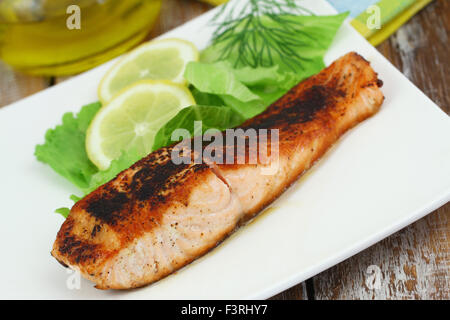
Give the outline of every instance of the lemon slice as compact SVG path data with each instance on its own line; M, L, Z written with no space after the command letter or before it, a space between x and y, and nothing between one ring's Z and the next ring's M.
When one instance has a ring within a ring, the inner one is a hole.
M86 148L89 159L101 170L108 169L112 160L119 158L122 152L134 148L141 154L145 155L151 151L156 133L165 124L182 109L196 103L190 92L185 86L167 81L142 80L118 93L111 101L100 109L92 121L88 129L86 139Z
M98 90L99 99L103 103L110 101L115 94L125 87L130 85L137 81L145 79L158 80L168 80L175 83L186 84L183 76L185 68L188 62L193 61L198 61L199 57L198 51L192 43L178 39L165 39L163 40L157 40L146 43L134 49L116 63L107 73L101 81Z

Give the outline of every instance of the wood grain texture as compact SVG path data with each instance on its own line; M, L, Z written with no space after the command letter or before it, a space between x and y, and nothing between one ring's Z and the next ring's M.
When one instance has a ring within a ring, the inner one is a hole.
M314 277L315 299L450 299L450 203L431 214L379 243L336 266ZM448 86L450 79L448 67L450 60L448 53L449 21L450 15L449 0L438 0L431 4L401 28L387 41L377 48L414 83L446 112L450 114L450 97Z
M314 277L315 299L449 299L450 295L449 282L449 270L450 264L449 249L449 222L450 206L446 205L430 215L410 226L336 266Z
M194 0L163 0L161 12L153 30L152 31L147 39L151 39L159 35L171 30L200 15L213 8L211 5Z
M13 71L11 68L0 62L0 107L2 107L39 91L47 87L49 83L49 80L43 77L34 77L26 75Z
M306 283L304 282L302 283L282 292L274 297L270 298L270 300L308 300L308 295L306 285Z

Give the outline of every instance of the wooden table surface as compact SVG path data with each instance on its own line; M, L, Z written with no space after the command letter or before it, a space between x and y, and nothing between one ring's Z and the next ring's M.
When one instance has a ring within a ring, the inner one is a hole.
M347 260L296 286L277 295L272 299L450 299L450 202L422 219ZM384 55L430 98L449 114L450 110L450 95L448 83L450 83L449 56L450 0L435 0L377 48ZM35 77L19 74L0 63L0 107L6 105L64 80L66 78L53 78ZM211 6L192 0L165 0L161 14L156 26L149 38L165 32L211 9Z

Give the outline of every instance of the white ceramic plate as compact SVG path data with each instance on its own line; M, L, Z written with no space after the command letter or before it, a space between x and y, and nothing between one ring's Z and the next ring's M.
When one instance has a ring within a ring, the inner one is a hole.
M43 142L45 131L59 123L63 112L78 111L82 105L96 100L96 89L100 79L112 62L106 64L0 110L0 166L1 170L0 191L0 239L2 262L0 266L0 298L49 298L72 299L111 298L115 299L230 298L268 298L336 264L422 217L450 200L450 118L412 84L354 30L349 25L343 25L326 57L327 64L353 49L370 61L384 83L385 103L379 113L345 135L316 166L274 204L274 209L264 213L252 223L239 231L209 254L173 275L151 286L131 291L101 291L94 289L90 282L81 279L80 289L69 289L68 282L76 285L76 277L58 264L50 255L51 247L63 219L53 212L55 208L70 205L69 195L78 191L48 167L36 161L33 155L35 145ZM214 12L210 12L163 36L183 38L192 41L200 48L204 48L211 34L211 29L204 27ZM318 14L331 14L335 11L324 1L305 1Z

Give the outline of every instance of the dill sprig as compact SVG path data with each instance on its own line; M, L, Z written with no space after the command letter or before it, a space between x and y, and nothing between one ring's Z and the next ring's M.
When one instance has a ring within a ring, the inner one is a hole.
M289 17L300 15L314 15L311 11L292 0L248 0L243 4L239 1L232 1L222 6L213 18L212 23L216 28L213 34L213 45L221 46L222 50L218 60L233 60L234 67L245 66L250 66L255 68L260 66L269 67L274 65L274 59L280 60L292 71L304 70L303 63L309 59L299 54L298 46L306 45L305 39L309 41L314 40L307 34L303 32L297 22L292 21Z

